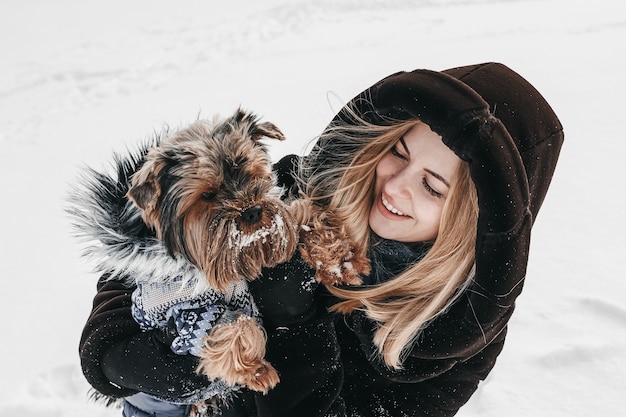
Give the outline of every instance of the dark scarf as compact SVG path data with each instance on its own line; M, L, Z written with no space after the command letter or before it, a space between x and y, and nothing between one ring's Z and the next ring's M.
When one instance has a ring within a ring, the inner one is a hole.
M399 274L423 258L432 246L431 242L409 245L396 241L382 238L372 233L370 240L370 247L367 254L370 260L372 269L370 275L363 278L363 285L373 285L385 282Z

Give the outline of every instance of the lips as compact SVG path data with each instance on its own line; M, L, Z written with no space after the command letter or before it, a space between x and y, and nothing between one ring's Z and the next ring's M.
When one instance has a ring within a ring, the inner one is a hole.
M381 202L385 209L390 212L398 216L406 217L410 217L397 209L385 198L384 194L381 194Z

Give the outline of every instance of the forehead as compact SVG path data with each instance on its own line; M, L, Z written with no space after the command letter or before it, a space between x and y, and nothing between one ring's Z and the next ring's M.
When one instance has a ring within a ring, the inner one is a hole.
M410 160L421 165L425 168L430 169L451 180L455 173L460 160L456 154L443 143L441 136L431 130L429 126L423 123L419 123L410 129L403 137L403 141L406 146L406 150L410 155Z

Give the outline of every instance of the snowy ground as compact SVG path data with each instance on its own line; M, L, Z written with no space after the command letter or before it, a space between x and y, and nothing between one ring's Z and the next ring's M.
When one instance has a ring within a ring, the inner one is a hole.
M508 342L493 373L459 415L463 417L518 416L624 416L626 382L625 227L623 186L625 141L623 130L625 82L626 3L619 0L481 0L381 0L155 1L3 0L0 6L0 166L1 294L0 417L35 417L116 416L120 413L89 403L77 360L77 342L95 290L95 277L80 257L62 208L68 187L82 163L102 168L112 151L133 145L166 123L174 126L217 113L231 113L239 103L281 126L289 140L272 148L274 159L288 152L301 153L342 103L380 78L398 70L420 68L440 69L486 61L499 61L511 66L532 82L552 104L566 128L566 142L554 181L535 228L527 283L510 326Z

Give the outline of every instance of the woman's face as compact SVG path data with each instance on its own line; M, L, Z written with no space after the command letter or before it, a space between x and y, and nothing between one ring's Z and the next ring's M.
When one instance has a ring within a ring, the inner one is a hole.
M444 203L461 161L442 141L441 137L430 129L428 125L421 123L410 129L379 162L376 168L375 195L369 218L369 225L376 234L384 238L408 243L432 240L437 236Z

